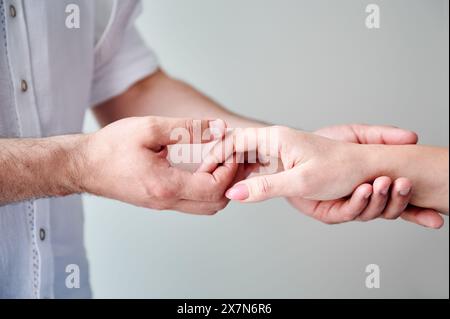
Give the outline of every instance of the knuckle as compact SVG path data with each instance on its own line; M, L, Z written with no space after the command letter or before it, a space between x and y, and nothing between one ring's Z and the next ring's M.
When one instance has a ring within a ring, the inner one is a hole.
M272 187L270 182L267 178L263 176L264 177L257 178L255 181L254 191L255 195L261 194L262 195L266 195L270 193Z
M157 118L151 116L146 118L146 125L149 131L152 132L153 132L158 128L159 124Z
M342 215L342 221L345 222L353 221L360 213L358 212L356 212L349 210L345 211L344 211Z
M176 194L176 193L174 189L167 186L160 186L156 188L153 191L155 197L161 200L170 200L174 198Z
M143 197L145 200L146 207L151 205L155 202L155 198L157 197L154 190L155 190L155 187L150 183L143 183Z
M396 212L390 212L392 213L385 214L384 218L388 220L394 220L398 219L398 218L400 215L400 213Z
M185 120L185 127L190 138L193 138L194 134L194 124L193 119L190 118Z
M147 136L148 136L152 139L160 132L161 128L161 124L157 117L147 117L144 122L144 125L143 132L145 132ZM142 132L138 133L141 134Z

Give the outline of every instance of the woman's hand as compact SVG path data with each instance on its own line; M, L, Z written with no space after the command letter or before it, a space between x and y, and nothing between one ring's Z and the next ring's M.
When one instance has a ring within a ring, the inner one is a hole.
M366 220L377 218L384 212L386 218L393 219L398 217L406 207L411 193L411 183L405 179L397 179L392 187L393 205L387 205L387 193L392 181L387 177L374 178L365 167L365 162L360 147L356 144L334 141L327 138L282 127L272 127L260 129L249 129L236 131L226 137L224 141L213 149L202 168L208 171L208 166L214 167L215 163L224 161L233 153L256 152L258 159L264 161L269 157L281 159L283 172L279 173L254 177L238 183L226 193L229 198L246 202L261 201L272 197L283 196L288 197L293 205L308 214L327 223L337 223L355 219ZM404 218L429 227L439 227L442 223L442 219L436 212L413 209ZM375 180L374 185L363 183ZM349 199L343 198L353 193L352 197Z
M419 225L431 228L440 228L444 222L442 216L435 210L408 205L412 194L411 189L413 185L409 179L401 177L394 180L386 176L382 176L375 179L373 183L366 183L358 186L350 197L327 201L321 201L307 200L300 197L291 197L287 199L292 206L307 215L330 224L342 222L342 217L346 216L349 220L368 221L379 218L392 219L400 218ZM359 144L379 144L394 145L417 144L418 138L414 132L391 126L379 126L359 124L350 124L325 127L314 132L316 134L336 140ZM373 191L369 201L362 196L368 187L372 187Z
M282 161L282 172L250 178L233 186L227 193L230 198L244 202L254 202L280 196L290 197L295 196L313 200L330 200L344 197L352 193L357 186L365 182L369 178L364 173L364 164L359 156L360 152L357 145L333 140L313 134L303 132L280 126L274 126L265 128L236 130L225 138L224 142L216 145L205 163L222 163L234 153L254 152L260 162L264 162L272 166L276 157ZM274 172L279 168L274 167ZM371 192L366 195L370 196Z

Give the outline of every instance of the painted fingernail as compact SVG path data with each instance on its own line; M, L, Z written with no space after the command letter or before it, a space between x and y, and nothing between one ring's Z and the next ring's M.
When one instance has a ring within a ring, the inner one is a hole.
M234 186L227 191L225 195L228 198L234 200L244 200L248 198L249 194L247 186L244 184L240 184Z
M400 190L399 193L401 196L406 196L410 193L411 189L410 186L409 188Z

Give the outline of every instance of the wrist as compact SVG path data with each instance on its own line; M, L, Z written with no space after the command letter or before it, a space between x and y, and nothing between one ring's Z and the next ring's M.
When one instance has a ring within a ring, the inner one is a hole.
M385 145L367 144L358 144L348 143L350 157L349 161L353 162L354 171L358 172L358 174L361 183L370 182L381 176L391 176L390 171L393 169L387 164L389 161L389 153L388 149Z
M62 196L77 193L82 193L87 191L86 184L89 174L87 153L87 149L89 141L89 135L78 134L76 135L69 135L56 137L52 138L55 143L58 155L54 157L56 160L55 167L58 167L56 177L59 182L55 192L57 192L56 196Z
M390 159L392 155L390 151L391 150L390 146L385 145L371 144L358 144L359 148L359 155L364 169L365 177L368 179L365 181L371 181L381 176L387 176L392 177L392 173L394 170L393 164Z

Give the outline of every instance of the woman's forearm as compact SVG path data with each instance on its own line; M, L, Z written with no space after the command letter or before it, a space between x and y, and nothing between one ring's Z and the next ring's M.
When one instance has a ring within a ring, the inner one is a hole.
M448 214L449 208L449 153L448 148L433 147L429 146L415 145L389 146L382 145L363 145L365 161L368 165L366 166L371 178L379 176L388 176L392 178L405 177L409 178L413 183L411 204L422 207L432 208Z

